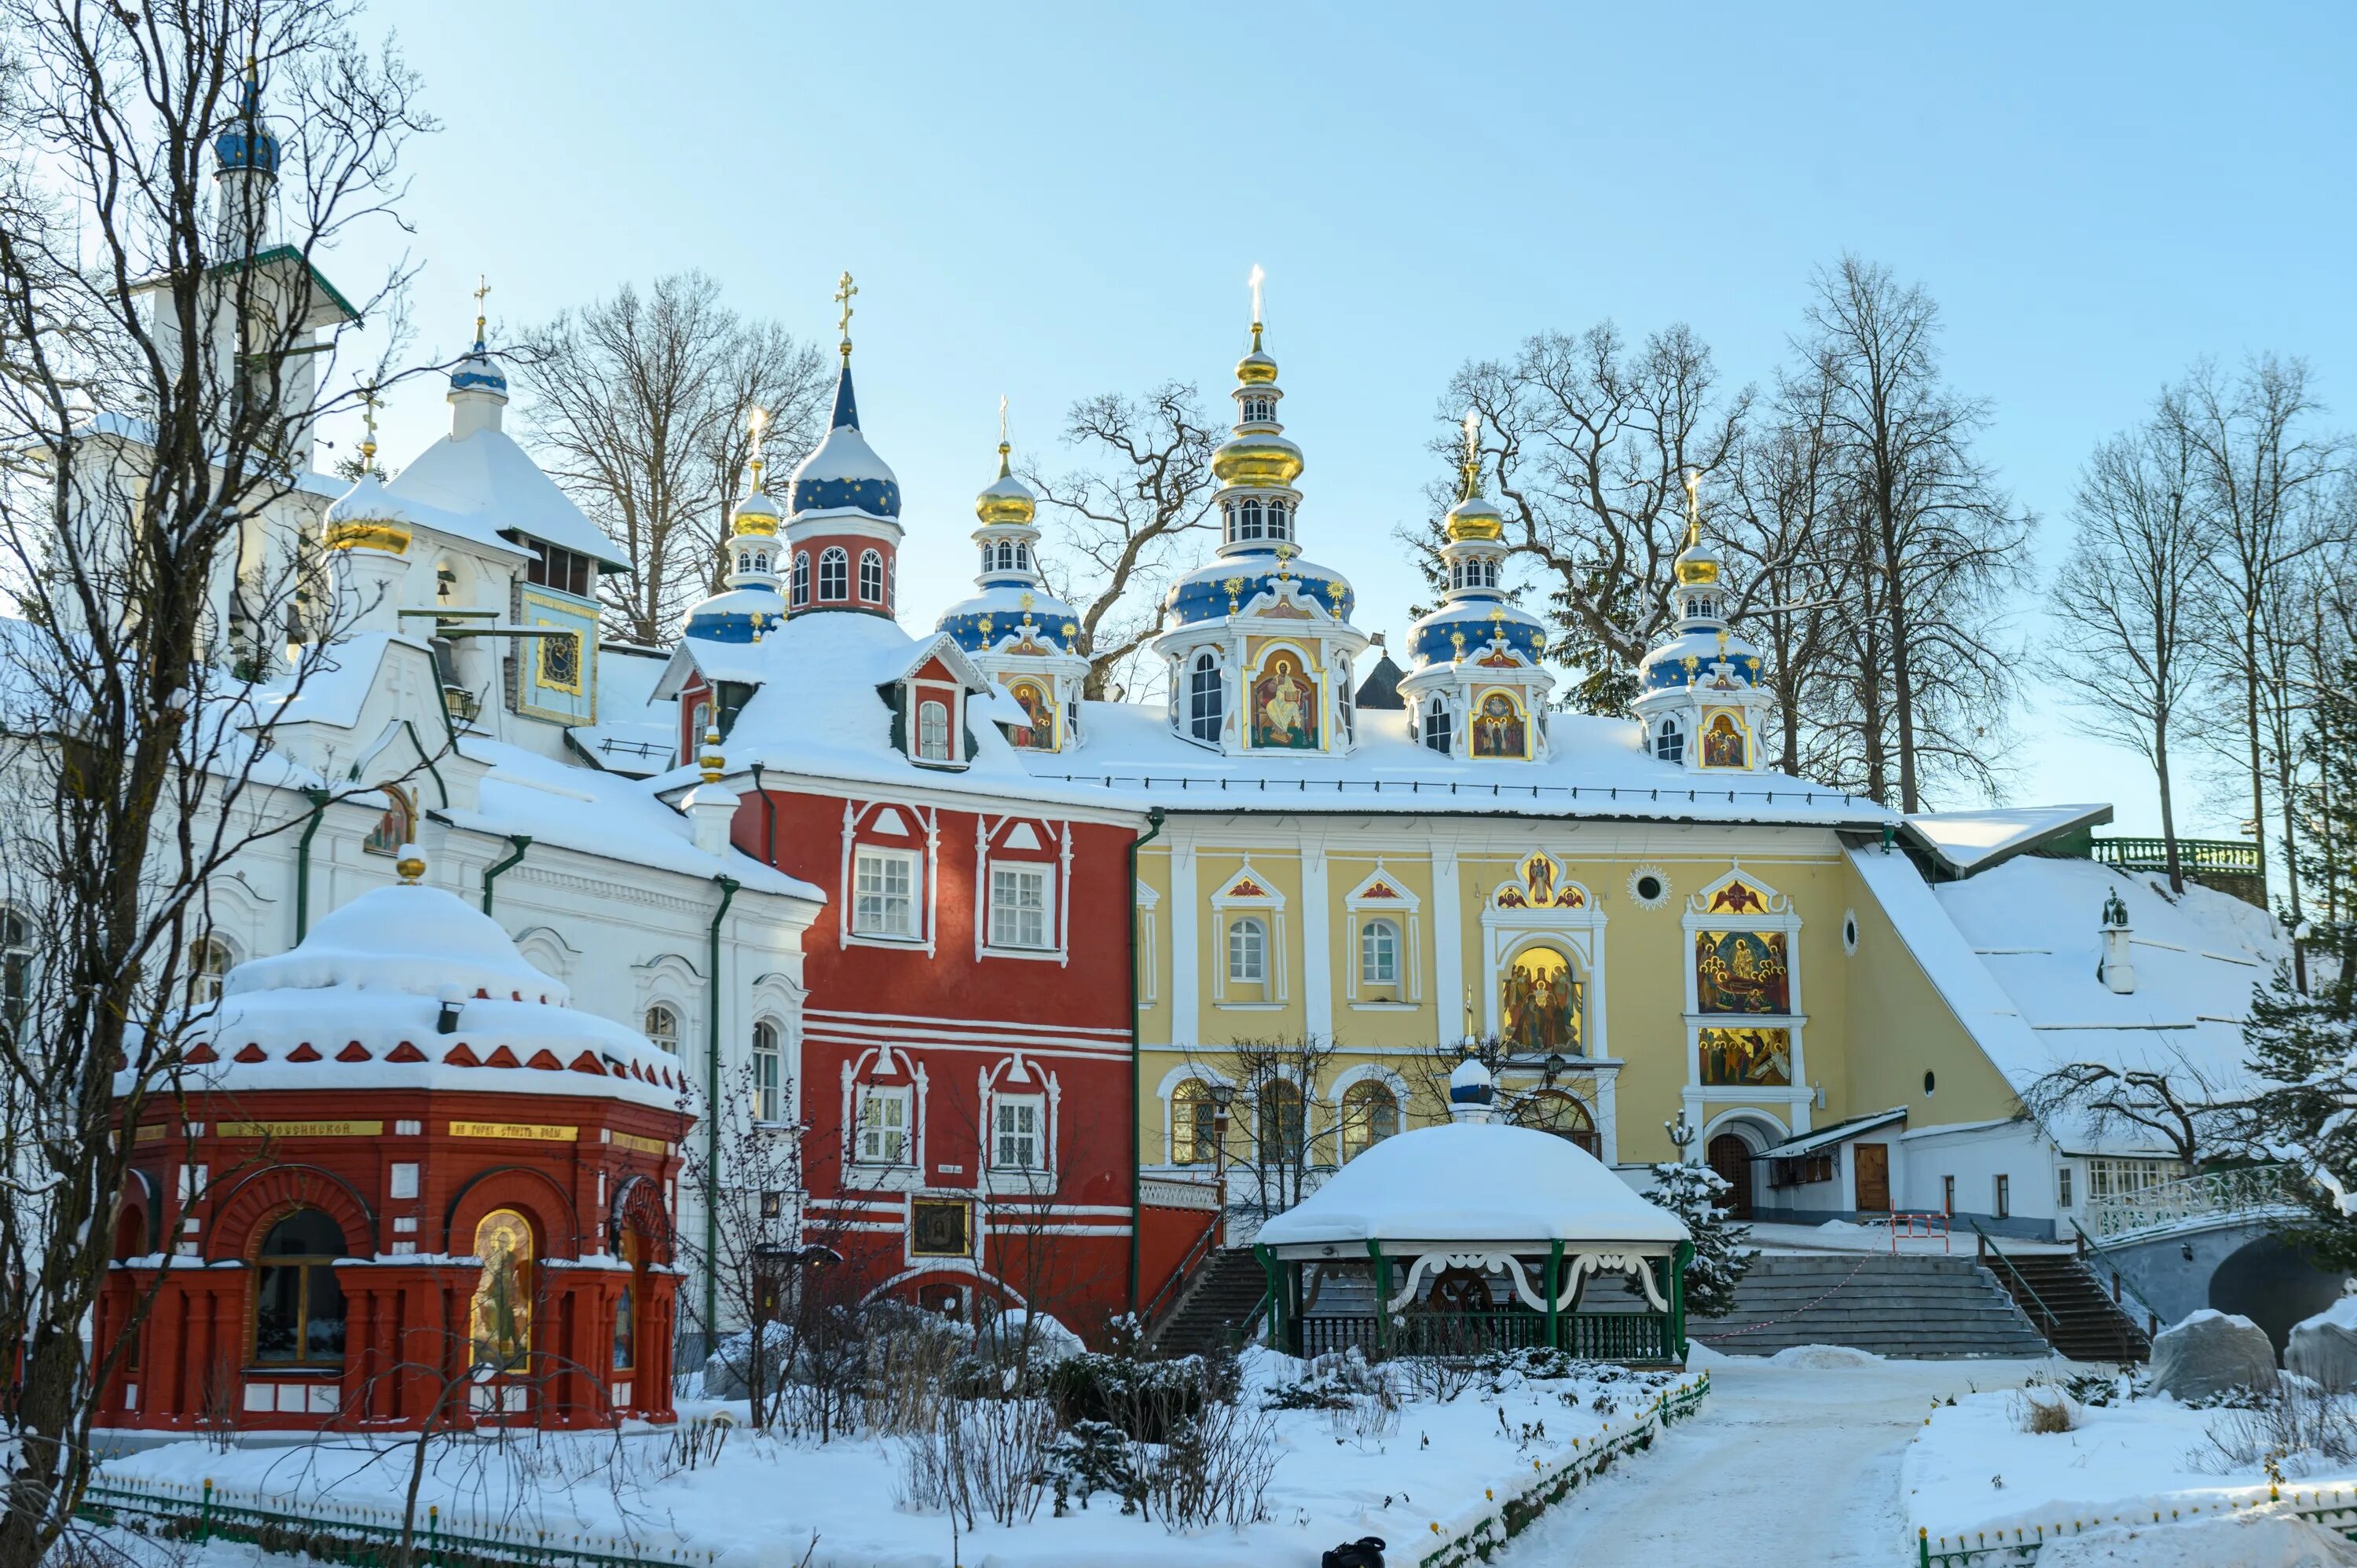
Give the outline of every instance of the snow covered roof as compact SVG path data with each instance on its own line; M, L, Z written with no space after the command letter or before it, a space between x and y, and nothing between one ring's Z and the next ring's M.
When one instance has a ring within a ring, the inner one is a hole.
M569 743L593 768L641 779L667 770L674 765L678 742L679 710L674 701L654 699L655 687L666 671L668 656L661 651L602 643L596 666L597 725L573 726L566 731Z
M2044 845L2063 835L2112 822L2114 810L2106 803L1986 809L1917 814L1905 819L1910 833L1956 875L1967 875Z
M630 566L604 534L505 432L487 428L437 440L422 452L385 487L388 493L409 504L423 525L496 548L512 550L515 546L500 537L508 531L520 532L596 560L615 571Z
M1835 1146L1855 1137L1905 1121L1909 1113L1903 1106L1879 1112L1850 1118L1783 1141L1761 1151L1755 1158L1792 1158Z
M1404 1244L1483 1244L1610 1243L1659 1251L1689 1238L1679 1217L1639 1196L1610 1169L1567 1140L1534 1129L1471 1122L1420 1128L1383 1140L1349 1162L1306 1200L1263 1224L1256 1241L1278 1248L1337 1243L1357 1251L1368 1240Z
M1991 1061L2018 1092L2056 1068L2081 1061L2196 1076L2228 1091L2244 1080L2243 1027L2255 987L2267 983L2288 950L2270 915L2223 894L2190 884L2180 898L2166 894L2166 882L2084 860L2021 855L1963 880L1930 885L1909 857L1870 847L1848 851L1852 863L1926 973ZM2115 993L2100 979L2102 905L2115 890L2127 908L2136 984L2129 993ZM2071 1153L2158 1152L2151 1137L2068 1123L2048 1129Z
M229 1092L397 1088L604 1098L669 1109L678 1106L688 1086L679 1062L620 1024L572 1008L565 985L530 965L498 923L439 887L403 885L371 890L319 920L296 949L240 965L228 974L217 1010L193 1030L188 1061L204 1088ZM446 1001L459 1004L455 1030L443 1034L438 1024Z
M1537 763L1461 760L1433 752L1408 737L1405 711L1361 711L1357 717L1358 749L1348 756L1293 753L1223 757L1172 734L1162 707L1103 702L1084 704L1082 723L1090 743L1079 753L1024 753L1024 760L1038 778L1119 789L1146 803L1179 810L1246 811L1262 804L1291 813L1365 811L1634 818L1665 821L1739 821L1876 829L1898 817L1869 800L1775 773L1704 774L1654 758L1643 746L1641 727L1633 721L1556 713L1547 714L1550 756Z

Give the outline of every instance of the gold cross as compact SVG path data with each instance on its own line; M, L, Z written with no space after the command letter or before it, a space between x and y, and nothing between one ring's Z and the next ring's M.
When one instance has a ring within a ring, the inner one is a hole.
M377 450L375 412L383 403L379 396L377 385L371 381L362 388L365 435L361 446L364 468L372 468L374 456Z
M844 348L849 348L848 325L854 312L852 298L859 292L847 270L841 274L837 290L832 297L840 305L839 331Z
M1008 399L1002 393L998 405L1000 434L1000 443L1003 447L1008 443Z
M478 314L476 318L477 340L479 344L484 338L485 318L483 301L491 289L484 274L479 273L479 286L472 294L478 306Z

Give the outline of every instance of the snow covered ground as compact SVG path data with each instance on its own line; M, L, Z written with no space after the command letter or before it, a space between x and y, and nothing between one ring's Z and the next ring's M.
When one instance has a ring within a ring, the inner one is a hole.
M1574 1493L1491 1561L1491 1568L1656 1568L1664 1563L1741 1563L1815 1567L1842 1564L1890 1568L1911 1560L1912 1522L1901 1482L1902 1463L1934 1400L2018 1384L2043 1362L1881 1362L1854 1351L1803 1348L1765 1359L1703 1356L1713 1381L1706 1418L1672 1428L1642 1460Z
M2212 1452L2208 1434L2228 1412L2187 1408L2163 1396L2101 1407L2082 1407L2083 1424L2073 1432L2033 1434L2021 1430L2009 1394L1986 1391L1936 1410L1908 1449L1902 1470L1910 1524L1927 1529L1935 1543L2042 1526L2050 1536L2057 1524L2069 1530L2098 1523L2151 1523L2153 1516L2230 1513L2268 1498L2268 1478L2257 1464L2221 1472L2216 1466L2197 1468L2196 1457ZM2305 1503L2314 1493L2357 1503L2357 1465L2305 1466L2287 1461L2282 1493Z
M1406 1402L1394 1417L1303 1409L1272 1412L1281 1455L1267 1492L1268 1520L1237 1531L1220 1527L1182 1537L1120 1511L1118 1499L1099 1493L1085 1509L1055 1519L1049 1499L1028 1525L981 1527L958 1541L956 1562L1011 1568L1084 1568L1183 1564L1189 1568L1309 1568L1328 1548L1371 1534L1387 1539L1408 1563L1486 1518L1515 1489L1641 1418L1662 1389L1694 1380L1605 1369L1592 1377L1476 1383L1445 1402L1428 1397ZM656 1552L716 1552L721 1568L793 1568L815 1537L811 1568L948 1568L953 1558L949 1518L901 1507L902 1444L888 1439L792 1444L737 1433L716 1464L674 1469L664 1434L616 1439L573 1435L447 1446L421 1497L442 1507L445 1529L462 1530L470 1517L572 1533L628 1537ZM220 1452L190 1441L109 1460L101 1476L215 1485L299 1503L393 1509L405 1478L398 1455L343 1438L312 1446ZM1261 1390L1299 1376L1300 1363L1256 1351L1248 1358L1248 1384ZM1615 1477L1652 1468L1651 1455L1615 1466ZM1710 1403L1674 1432L1711 1423Z

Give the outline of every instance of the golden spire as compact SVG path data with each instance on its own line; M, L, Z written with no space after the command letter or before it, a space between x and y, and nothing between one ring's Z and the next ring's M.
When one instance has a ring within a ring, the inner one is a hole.
M840 351L846 361L851 352L852 343L848 334L849 322L854 313L852 299L859 292L846 269L840 276L837 291L833 296L840 307L839 322Z
M1463 419L1464 449L1461 463L1462 486L1459 500L1470 499L1480 492L1480 414L1478 410L1469 409Z
M999 400L999 435L998 452L1001 464L998 478L1003 479L1011 477L1010 462L1011 447L1008 436L1008 400L1003 393Z
M360 446L362 474L373 472L378 446L376 439L376 411L382 404L376 383L372 381L362 388L362 401L364 412L364 437Z
M488 285L486 274L479 273L479 286L473 293L478 311L475 320L476 338L475 341L478 348L483 347L485 340L486 317L484 311L483 301L492 288Z
M721 748L722 739L716 723L708 725L704 739L703 755L698 758L704 783L716 785L720 782L726 765Z
M1687 527L1682 549L1690 550L1701 543L1698 501L1699 469L1689 468L1685 478L1685 486L1687 493Z
M765 410L755 405L748 415L748 427L750 443L750 456L751 488L757 491L762 489L765 464L764 441L770 417Z
M1265 275L1265 269L1255 263L1247 279L1252 299L1251 329L1253 335L1252 352L1256 353L1262 352L1263 312L1263 290Z

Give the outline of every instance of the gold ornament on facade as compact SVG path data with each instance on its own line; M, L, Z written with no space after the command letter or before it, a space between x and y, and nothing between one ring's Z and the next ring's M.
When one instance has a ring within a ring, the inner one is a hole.
M426 871L426 863L416 844L413 843L400 845L395 869L403 886L414 886L417 884Z
M721 750L722 739L715 723L707 726L704 740L703 753L698 759L704 783L716 785L720 782L726 767L725 757Z

